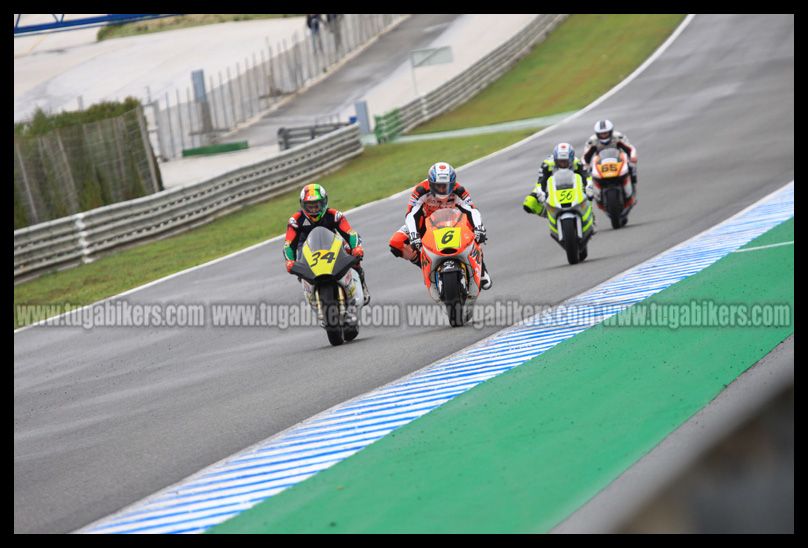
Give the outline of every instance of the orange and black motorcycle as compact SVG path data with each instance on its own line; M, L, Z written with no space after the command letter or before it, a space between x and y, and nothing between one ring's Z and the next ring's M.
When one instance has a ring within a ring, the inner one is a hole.
M443 208L434 212L426 219L426 229L422 239L420 259L424 281L431 297L436 301L445 304L451 326L462 326L471 319L474 303L479 295L481 288L480 276L483 256L481 246L476 242L474 230L468 220L466 215L456 208Z
M628 162L626 153L616 148L609 148L601 151L593 158L591 175L594 185L595 200L599 209L603 210L608 214L613 228L618 229L626 225L628 221L628 215L635 203Z

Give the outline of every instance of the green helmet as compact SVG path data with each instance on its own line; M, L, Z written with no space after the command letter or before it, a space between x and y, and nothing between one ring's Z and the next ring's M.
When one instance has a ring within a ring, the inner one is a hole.
M313 222L319 221L327 211L327 205L328 201L326 189L318 184L308 184L301 190L300 197L300 206L305 215Z

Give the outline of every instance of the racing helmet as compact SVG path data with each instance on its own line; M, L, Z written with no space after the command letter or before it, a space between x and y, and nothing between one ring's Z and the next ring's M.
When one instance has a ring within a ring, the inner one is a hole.
M428 174L428 179L430 191L432 195L442 198L448 197L454 190L456 186L456 173L453 167L449 164L445 162L437 162L430 167Z
M595 124L594 129L597 137L601 144L607 144L611 141L614 129L614 125L610 120L604 119L605 120L600 120Z
M563 142L558 144L554 147L553 154L553 158L556 168L561 169L573 169L573 165L575 157L575 152L573 147L569 143Z
M301 190L300 197L300 206L305 215L313 222L319 221L326 212L328 200L325 188L318 184L308 184Z

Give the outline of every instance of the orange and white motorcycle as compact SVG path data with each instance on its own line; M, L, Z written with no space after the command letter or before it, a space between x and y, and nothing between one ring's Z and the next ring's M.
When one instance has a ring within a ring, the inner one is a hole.
M628 221L628 215L636 202L631 181L628 158L626 153L616 148L608 148L602 150L593 157L591 175L594 187L594 196L598 208L605 211L609 217L613 228L617 229L626 225Z
M471 319L474 304L481 291L481 267L483 259L481 246L476 242L474 230L465 214L456 208L437 209L426 220L426 229L422 239L420 258L424 282L432 298L436 301L445 304L451 326L461 326Z

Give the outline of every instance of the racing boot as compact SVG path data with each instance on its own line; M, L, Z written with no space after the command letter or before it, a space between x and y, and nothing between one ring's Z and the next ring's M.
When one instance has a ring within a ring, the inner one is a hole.
M362 287L363 293L364 298L363 303L364 306L368 305L371 299L370 293L365 281L365 277L364 270L361 266L356 266L355 269L359 274Z
M484 260L482 266L482 272L480 277L481 285L481 290L487 290L491 288L493 284L490 276L487 269Z

